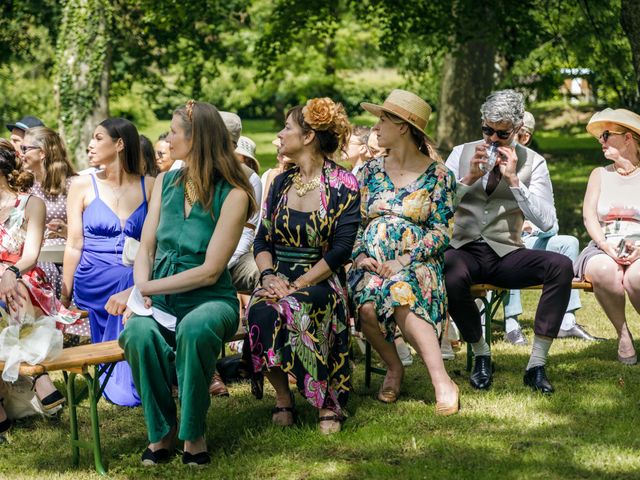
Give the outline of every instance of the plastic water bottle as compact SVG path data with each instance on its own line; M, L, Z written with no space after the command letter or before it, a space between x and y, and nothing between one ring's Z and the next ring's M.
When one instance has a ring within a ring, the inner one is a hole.
M479 165L480 169L486 173L490 172L494 167L498 157L498 149L499 145L498 142L494 142L488 147L487 151L487 160L486 164Z

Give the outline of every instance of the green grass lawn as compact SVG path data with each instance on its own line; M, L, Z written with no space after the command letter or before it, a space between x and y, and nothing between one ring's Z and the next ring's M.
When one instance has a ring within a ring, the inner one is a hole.
M374 399L382 377L374 376L372 388L364 389L362 359L358 359L353 375L353 392L348 407L350 417L341 433L327 438L317 433L315 411L297 395L300 424L290 429L276 428L269 423L274 391L267 387L263 401L254 400L247 385L230 385L231 397L213 400L207 420L207 437L213 463L202 471L183 467L178 456L168 465L143 469L138 458L146 445L142 410L114 406L102 401L100 405L103 447L111 479L207 478L344 479L380 478L495 479L567 479L640 478L640 442L634 428L640 421L638 374L640 367L625 367L617 362L614 332L591 295L582 293L583 309L578 312L579 321L592 333L609 339L599 344L560 339L552 345L548 373L557 391L553 396L544 397L523 386L522 375L531 349L506 344L498 332L493 346L496 369L494 385L485 393L470 388L462 351L445 366L461 388L462 413L445 419L434 415L434 397L427 373L420 360L407 369L400 401L390 406ZM83 453L79 470L71 469L68 442L68 415L65 409L58 420L27 419L19 422L0 448L0 478L42 478L78 480L96 478L90 455ZM522 317L526 335L532 339L532 320L539 292L523 292L525 313ZM632 332L640 331L638 315L629 311Z

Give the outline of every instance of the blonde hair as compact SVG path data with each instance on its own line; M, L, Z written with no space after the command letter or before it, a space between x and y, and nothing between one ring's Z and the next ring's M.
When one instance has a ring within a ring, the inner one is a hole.
M62 194L66 194L66 187L67 179L76 174L68 158L67 151L63 140L57 132L47 127L34 127L27 130L25 136L31 137L44 154L43 167L44 174L41 184L43 190L46 194L56 196Z
M233 186L246 192L250 200L247 215L247 219L257 210L257 206L252 187L235 154L230 135L217 109L211 104L190 100L186 105L175 110L173 114L179 117L186 137L191 139L191 149L181 175L177 175L176 182L182 182L186 189L188 180L193 184L197 199L205 210L210 210L213 202L213 190L215 182L222 177Z

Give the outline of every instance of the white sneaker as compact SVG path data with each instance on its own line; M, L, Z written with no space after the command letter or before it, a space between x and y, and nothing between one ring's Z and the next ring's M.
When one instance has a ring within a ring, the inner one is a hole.
M452 348L451 344L448 338L444 337L443 338L441 344L441 353L443 360L451 360L455 359L455 353Z
M412 365L413 361L412 354L406 343L402 342L404 343L396 344L396 348L402 364L404 366L408 366Z

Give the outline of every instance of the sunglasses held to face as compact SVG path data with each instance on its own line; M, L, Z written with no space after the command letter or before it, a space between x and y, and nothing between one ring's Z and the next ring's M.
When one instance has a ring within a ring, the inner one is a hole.
M499 139L506 140L511 136L515 129L508 130L496 130L486 125L482 125L481 129L484 135L490 137L496 134Z

